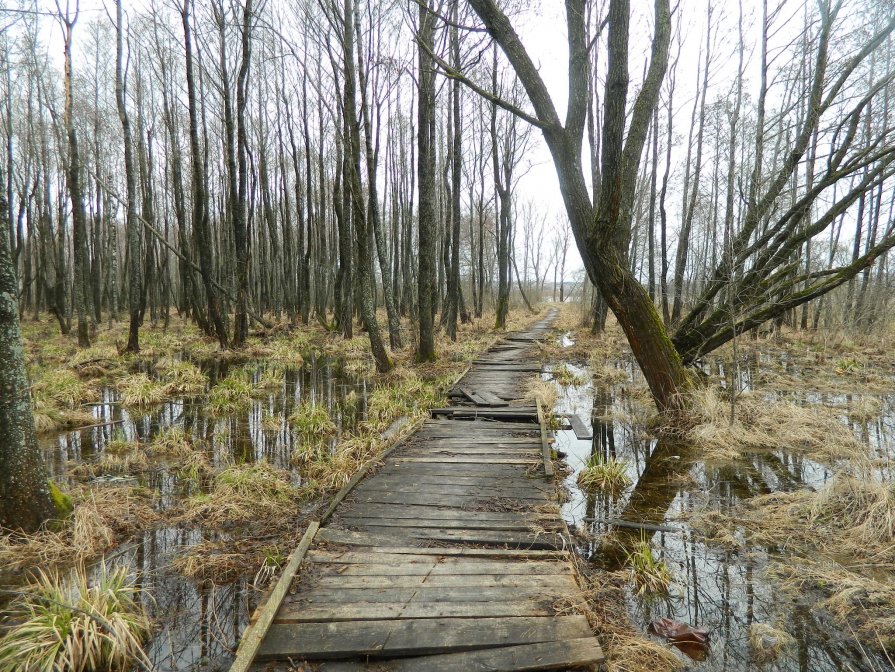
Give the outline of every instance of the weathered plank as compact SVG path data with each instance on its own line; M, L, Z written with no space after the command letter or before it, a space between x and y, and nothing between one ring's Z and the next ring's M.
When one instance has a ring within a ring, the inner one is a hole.
M343 517L391 519L414 518L419 518L451 520L460 519L481 521L530 522L538 522L542 520L551 520L556 521L557 517L555 513L551 513L500 511L471 511L452 508L395 504L376 504L360 503L356 505L348 504L339 511Z
M580 417L574 414L567 415L567 417L578 440L589 440L593 439L593 433L591 429L588 429Z
M363 588L379 589L386 588L410 588L422 586L433 587L540 587L546 590L558 588L575 588L576 584L572 574L535 576L529 575L465 574L457 575L441 574L425 575L403 574L399 575L326 575L313 578L311 585L316 587L336 589Z
M315 573L362 576L433 575L459 575L476 574L525 575L529 576L546 575L571 575L571 569L567 562L545 561L531 561L527 562L513 561L477 560L464 559L460 560L433 556L412 556L390 555L372 558L367 554L353 553L354 563L339 559L336 554L330 553L324 556L308 554L307 559L317 565L314 569ZM359 556L363 556L364 560L360 561Z
M273 590L266 601L256 622L248 628L241 640L233 663L229 672L245 672L253 662L273 622L274 616L279 608L299 567L319 528L318 521L312 521L299 544L291 555Z
M515 549L491 549L456 547L430 547L400 546L392 544L364 549L364 554L434 555L438 556L467 559L472 558L517 558L523 560L538 560L558 558L567 559L571 553L567 550L537 550ZM331 551L341 553L353 553L357 551L346 550L344 551ZM320 531L321 535L326 531L325 527Z
M488 618L413 619L291 624L273 624L257 655L259 660L283 658L312 658L326 659L362 656L378 657L420 655L449 651L519 644L557 641L587 637L592 633L584 616L557 616L553 617Z
M416 618L428 619L462 617L484 618L490 617L550 616L555 613L551 601L546 599L530 599L508 602L446 602L390 603L362 602L347 604L319 605L286 605L278 614L276 623L377 620Z
M422 670L429 672L527 672L553 670L594 670L606 659L597 641L592 637L583 637L577 639L502 647L472 651L384 661L377 661L375 669L379 672L415 672ZM365 664L351 662L339 662L320 665L319 672L355 672L369 669Z
M453 587L429 586L423 585L410 588L343 588L321 587L308 584L302 584L296 587L301 592L287 598L289 604L347 604L363 602L493 602L535 599L558 599L575 595L579 589L566 586L547 589L542 587L520 586L486 587L477 586Z
M544 533L531 533L512 531L464 529L460 530L437 528L398 528L382 527L374 525L365 525L361 529L369 534L381 537L392 534L397 536L462 544L491 545L500 546L512 546L535 549L556 549L563 548L566 544L562 535L548 532Z
M444 485L428 484L424 490L426 494L467 496L474 494L483 497L501 496L519 499L528 499L545 500L550 499L545 491L522 487L514 487L497 482L489 486L478 486L474 488L464 485ZM354 489L354 496L361 496L376 492L399 494L406 493L420 494L421 490L418 486L411 484L397 485L376 480Z
M397 519L383 518L364 518L342 515L339 519L342 524L351 527L365 528L370 525L381 527L408 528L497 530L514 531L530 531L534 521L520 520L515 522L509 521L475 520L464 519L460 514L455 520L443 519L425 519L401 518ZM559 523L554 522L540 521L541 525L550 529L559 529Z

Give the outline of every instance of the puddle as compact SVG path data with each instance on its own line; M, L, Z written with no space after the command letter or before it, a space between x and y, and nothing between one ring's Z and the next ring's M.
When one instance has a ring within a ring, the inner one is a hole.
M259 391L240 413L215 417L207 407L204 396L166 401L143 412L121 407L116 390L104 388L99 402L91 406L96 427L40 436L40 440L52 477L60 483L71 482L70 469L78 464L97 461L114 438L148 442L161 430L177 426L204 446L210 463L216 467L264 460L276 467L292 470L296 485L301 479L290 463L294 437L286 419L299 403L308 400L325 407L341 432L353 430L367 415L368 382L344 372L338 360L324 357L309 357L301 367L283 368L281 385ZM220 541L221 533L186 527L164 527L151 530L107 555L107 565L127 566L147 589L143 598L147 610L157 625L146 651L157 672L227 670L231 661L231 655L256 605L258 593L247 579L221 585L203 584L186 578L169 567L173 559L190 547L205 541ZM180 503L188 489L179 486L177 474L168 472L164 460L157 460L146 473L133 480L159 494L157 507L161 512ZM234 367L244 367L248 364L215 359L197 362L212 386ZM257 383L265 366L259 363L252 377Z
M570 429L556 432L556 449L567 454L566 461L573 471L565 481L572 497L562 510L569 526L586 534L579 553L598 566L607 563L598 546L607 534L629 547L643 538L651 542L656 557L665 561L677 580L670 599L650 601L628 593L628 610L635 627L645 634L651 620L666 617L709 630L711 646L704 660L687 659L688 669L716 672L769 669L785 672L814 672L892 669L884 657L864 650L848 632L842 633L816 608L813 595L790 598L764 573L770 562L784 559L781 549L749 545L739 554L708 546L682 519L690 512L710 510L729 512L743 500L763 493L820 487L832 477L831 469L810 459L782 452L750 456L742 466L720 468L708 467L689 458L687 446L656 442L646 433L644 400L634 401L629 389L639 372L628 360L615 365L627 373L627 382L595 387L593 383L560 388L556 412L577 414L593 430L594 440L580 441ZM852 422L845 409L853 401L848 395L821 393L781 393L781 399L843 407L842 420L879 459L879 474L891 481L895 447L895 395L879 396L882 416L868 422ZM576 477L592 452L625 462L632 485L619 497L581 492ZM772 664L758 667L747 644L752 623L781 624L795 639L796 644ZM644 525L646 530L610 524L618 519ZM572 373L591 379L588 368L568 365ZM740 390L750 387L750 368L739 379Z

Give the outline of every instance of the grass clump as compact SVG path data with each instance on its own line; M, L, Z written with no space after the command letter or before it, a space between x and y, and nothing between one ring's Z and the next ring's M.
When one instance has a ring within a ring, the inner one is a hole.
M35 381L31 388L35 427L38 433L93 424L95 420L93 414L79 405L99 399L99 392L93 385L80 379L75 372L65 369L51 371L31 371Z
M587 383L586 378L573 372L566 364L562 364L553 367L551 372L556 383L563 387L572 386L581 386Z
M139 407L152 405L160 403L166 398L166 385L160 381L152 379L145 372L123 377L117 384L117 388L120 394L121 403L126 406L134 406Z
M265 462L230 466L214 475L210 493L192 496L186 503L184 516L187 522L200 522L204 527L222 528L233 524L248 523L259 526L276 525L278 521L289 518L294 511L301 494L300 489L292 485L289 472L275 468Z
M750 625L748 636L749 647L751 651L753 661L759 664L764 664L772 662L776 659L795 643L794 638L784 630L768 624L756 622Z
M194 396L202 394L206 387L206 378L199 367L188 361L168 357L158 361L155 367L165 388L165 394L169 396Z
M303 464L315 460L325 459L327 455L328 440L336 433L337 429L328 412L322 405L307 401L301 403L288 418L288 422L295 432L297 443L292 456L293 462Z
M688 438L703 450L705 459L727 461L739 459L745 453L766 450L777 450L801 454L828 464L843 460L862 462L867 459L866 448L858 442L832 409L819 406L803 406L784 400L767 401L761 395L745 392L738 395L735 407L735 418L732 424L730 404L716 388L706 387L694 392L692 406L695 423L688 431Z
M251 383L240 371L229 375L214 386L211 390L208 401L209 407L215 415L228 415L239 411L247 407L254 391Z
M641 540L627 556L627 564L631 580L636 594L641 596L656 595L667 595L673 582L673 578L670 570L665 562L656 558L648 542Z
M74 512L53 529L42 530L32 534L12 533L0 536L0 570L17 570L37 566L49 567L87 561L98 556L138 531L146 529L158 520L159 515L154 509L151 491L133 486L108 486L90 489L85 486L76 486L70 494L74 505Z
M599 454L592 454L578 476L577 483L582 489L590 491L601 490L610 494L618 494L633 483L627 473L626 464L611 457L605 457Z
M128 670L136 660L145 661L146 657L141 644L149 632L149 620L138 598L139 590L123 568L111 570L103 566L95 582L88 581L86 569L79 567L64 575L39 569L36 578L9 607L9 618L14 624L0 640L0 672L13 672L19 670L82 672L98 670Z

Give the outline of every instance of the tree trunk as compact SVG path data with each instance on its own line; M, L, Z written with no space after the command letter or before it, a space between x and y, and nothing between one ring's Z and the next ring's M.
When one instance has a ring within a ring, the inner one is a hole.
M416 360L423 362L435 360L434 316L436 259L435 184L435 158L433 146L434 110L434 65L428 53L434 49L433 18L429 8L429 0L419 5L418 49L419 69L417 160L419 187L418 224L419 228L418 245L418 307L419 341Z
M4 390L0 397L0 528L33 532L54 515L54 507L50 497L46 469L36 436L19 320L18 289L8 236L8 206L5 191L0 190L0 287L0 389Z

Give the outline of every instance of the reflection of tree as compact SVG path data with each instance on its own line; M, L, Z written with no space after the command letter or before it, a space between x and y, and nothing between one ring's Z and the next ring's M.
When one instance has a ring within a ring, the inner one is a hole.
M644 468L627 502L617 517L622 520L634 522L648 526L661 526L669 509L680 489L676 478L689 468L689 464L681 458L682 446L673 442L660 440L646 461ZM626 527L614 526L604 537L604 549L609 565L622 565L627 551L643 538L649 539L654 535L654 531Z
M592 426L594 435L591 455L600 455L604 458L616 458L616 452L614 424L611 418L613 399L612 392L604 387L599 386L595 389L592 414Z

